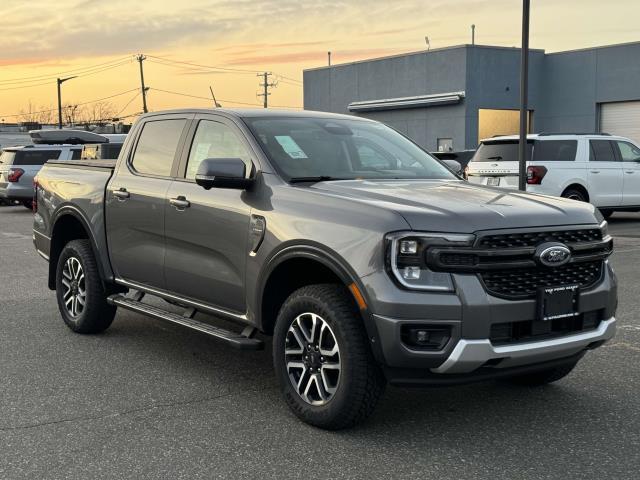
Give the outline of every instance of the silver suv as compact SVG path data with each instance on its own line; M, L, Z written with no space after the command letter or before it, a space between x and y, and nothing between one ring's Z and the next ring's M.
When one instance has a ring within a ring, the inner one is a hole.
M81 159L82 145L30 145L10 147L3 150L0 156L0 198L9 203L13 201L18 201L31 210L34 192L33 187L33 180L35 176L45 163L51 159L64 160Z

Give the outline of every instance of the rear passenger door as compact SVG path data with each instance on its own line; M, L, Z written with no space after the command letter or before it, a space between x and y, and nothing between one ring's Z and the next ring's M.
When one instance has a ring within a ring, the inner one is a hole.
M588 171L589 193L591 203L599 207L613 207L622 205L623 179L622 162L618 161L618 156L616 155L614 142L609 140L594 139L589 140L590 148L590 153Z
M624 141L616 141L615 143L622 163L623 175L623 206L640 206L640 148L630 142Z
M192 115L164 115L150 118L139 126L135 143L128 157L121 161L116 172L107 187L105 212L110 259L117 278L124 280L162 289L166 286L164 276L165 244L164 236L165 226L166 195L177 170L178 162Z

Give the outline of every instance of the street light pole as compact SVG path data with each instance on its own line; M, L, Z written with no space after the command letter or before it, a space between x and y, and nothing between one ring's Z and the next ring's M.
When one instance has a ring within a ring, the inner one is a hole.
M521 58L520 81L520 116L519 139L519 151L518 155L519 165L519 190L526 191L526 176L527 170L526 166L528 113L528 71L529 49L529 24L530 0L523 0L522 33Z
M61 78L57 78L57 88L58 110L58 128L62 130L62 111L61 90L61 84L68 80L70 80L74 78L76 78L76 76L71 76L73 77Z

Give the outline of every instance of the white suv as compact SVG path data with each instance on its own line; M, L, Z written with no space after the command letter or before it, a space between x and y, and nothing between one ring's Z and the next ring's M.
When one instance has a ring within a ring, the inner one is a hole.
M540 134L527 135L527 191L590 202L599 208L606 217L619 210L640 211L640 147L627 138L601 134ZM472 183L511 189L518 189L518 136L500 136L481 141L479 148L465 170L468 181Z

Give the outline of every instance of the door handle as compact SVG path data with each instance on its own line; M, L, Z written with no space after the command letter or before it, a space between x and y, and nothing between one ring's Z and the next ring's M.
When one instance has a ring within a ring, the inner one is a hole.
M130 197L130 193L123 187L122 186L119 190L115 190L114 189L113 194L119 201L123 201L129 198Z
M632 174L636 173L632 170L630 171L625 171L626 174Z
M176 198L172 198L170 199L170 203L179 210L183 210L189 207L190 207L190 202L183 196L179 196Z
M598 170L591 170L590 172L594 174L597 174L601 172Z

